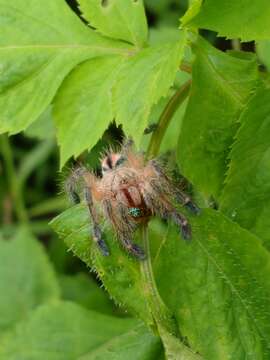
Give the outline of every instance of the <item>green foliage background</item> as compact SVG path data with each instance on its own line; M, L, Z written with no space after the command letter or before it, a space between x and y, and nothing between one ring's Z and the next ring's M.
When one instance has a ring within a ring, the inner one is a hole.
M171 0L78 0L78 4L52 0L40 1L0 0L0 119L1 163L0 192L2 220L0 246L0 360L146 359L264 360L270 358L270 232L269 227L270 205L270 105L269 75L270 65L270 5L268 0L229 0L221 4L213 0L182 2ZM153 219L147 228L138 232L136 240L149 253L146 261L138 262L123 252L106 222L103 229L112 255L105 258L98 251L89 237L91 226L85 204L70 207L63 194L57 195L57 185L72 163L72 158L87 163L90 168L98 170L98 156L106 146L120 142L124 135L133 137L137 147L147 152L148 156L167 156L169 167L178 168L190 184L188 188L202 209L201 216L188 216L193 230L192 242L180 241L178 231L172 224ZM144 135L144 129L153 123L159 125L153 134Z

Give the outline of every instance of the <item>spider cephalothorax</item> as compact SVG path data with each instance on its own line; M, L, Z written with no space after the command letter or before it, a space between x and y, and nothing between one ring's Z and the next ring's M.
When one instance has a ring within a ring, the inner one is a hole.
M109 255L109 250L103 238L103 235L99 225L99 215L97 209L97 204L101 205L102 212L112 225L120 242L128 252L140 259L144 259L145 256L143 251L138 245L133 243L133 236L135 231L140 223L148 221L150 217L155 215L159 216L163 219L171 219L180 227L181 233L184 239L191 239L191 229L186 218L178 211L174 204L179 203L185 206L194 213L198 213L199 210L196 205L192 203L190 198L174 185L162 167L156 159L151 160L146 162L143 155L133 151L131 142L127 142L122 148L119 153L109 152L107 154L101 162L102 172L102 178L98 178L84 167L80 167L74 170L66 182L66 189L74 203L81 201L77 192L77 185L81 182L83 188L84 198L87 204L92 224L92 235L103 255Z

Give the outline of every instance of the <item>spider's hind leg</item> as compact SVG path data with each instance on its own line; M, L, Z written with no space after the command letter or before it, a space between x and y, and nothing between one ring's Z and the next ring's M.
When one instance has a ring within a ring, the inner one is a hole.
M173 184L163 169L159 164L157 160L154 159L150 161L150 162L158 176L163 179L167 185L167 187L171 192L176 201L181 205L182 205L194 214L199 215L201 211L199 207L195 204L187 194L179 189L179 186Z
M185 216L178 212L178 210L170 203L169 198L166 197L162 191L162 188L155 182L157 181L152 181L150 187L148 184L148 189L142 189L142 194L147 207L151 210L153 214L159 215L162 219L167 220L172 219L175 224L179 227L183 238L187 240L191 239L191 228Z
M144 252L140 246L132 242L134 241L130 240L130 234L128 233L123 232L119 234L119 236L121 243L128 253L129 253L135 257L140 260L144 260L146 257L145 253Z
M192 233L191 232L191 227L187 220L183 215L176 211L172 211L170 214L170 216L174 223L178 226L179 226L182 236L184 240L190 240L191 238Z

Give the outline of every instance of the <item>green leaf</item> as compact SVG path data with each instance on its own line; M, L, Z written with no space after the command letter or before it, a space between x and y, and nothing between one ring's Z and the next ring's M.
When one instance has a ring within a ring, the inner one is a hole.
M74 154L76 158L84 149L91 149L97 142L113 119L112 100L111 90L123 60L120 56L107 57L89 60L78 67L66 78L58 93L54 102L54 114L57 130L57 136L61 154L61 166L63 166L68 158Z
M260 89L251 100L243 112L240 119L241 125L238 132L230 154L230 163L225 186L220 201L221 210L238 223L261 237L270 249L269 219L270 217L270 146L269 138L270 130L270 90Z
M50 139L55 137L55 126L53 121L52 112L52 106L49 106L38 118L38 119L33 122L24 132L24 133L27 137L31 137L39 139L39 140Z
M138 261L128 256L126 252L121 248L115 238L115 236L104 223L103 230L105 234L106 241L110 249L111 254L107 257L102 256L96 245L91 239L90 221L87 207L84 205L77 205L67 210L55 218L50 224L52 227L65 242L69 249L89 266L93 268L116 303L123 306L130 312L134 314L150 325L153 325L153 320L144 295L144 286L140 271L140 265Z
M142 0L107 0L103 1L99 0L79 0L79 6L83 16L86 20L90 22L90 25L96 28L99 33L112 38L119 39L129 42L139 47L141 47L145 45L147 41L147 23Z
M239 1L231 0L227 0L224 2L220 3L215 0L206 0L202 2L199 14L194 13L195 17L188 18L189 22L186 24L202 28L212 30L217 32L219 36L224 36L231 39L235 38L239 38L243 41L249 41L257 39L269 39L270 35L269 18L270 20L270 8L268 0L237 0Z
M84 273L78 273L74 275L59 275L59 283L61 290L62 295L62 299L72 301L77 303L83 306L88 309L107 314L113 315L113 312L116 312L112 302L109 299L108 294L106 294L104 290L100 288L98 284L91 278Z
M24 0L15 0L9 3L5 0L0 0L1 13L0 30L1 34L0 45L1 58L0 67L1 74L0 87L0 132L16 133L24 129L41 115L50 103L66 75L78 64L87 59L106 54L128 54L128 45L102 37L83 24L69 8L64 1L49 0L43 3L43 6L35 0L29 0L26 7Z
M154 327L154 323L152 317L152 311L147 300L149 290L145 282L145 278L141 275L140 262L129 257L125 251L119 247L118 243L113 237L112 233L103 226L103 231L106 236L106 241L110 248L111 255L107 257L102 256L94 243L90 240L90 225L88 211L86 207L82 205L78 205L61 214L50 223L56 232L63 238L65 242L72 251L96 271L103 284L117 303L122 305L127 310L143 320L149 327ZM198 357L182 343L177 338L173 338L164 328L161 333L166 349L166 352L170 355L169 359L198 359ZM151 222L150 234L152 251L153 256L158 250L159 243L161 240L160 233L161 227L159 223Z
M183 36L181 41L153 47L143 50L128 60L122 68L114 93L116 120L118 124L122 124L125 132L133 137L137 145L139 145L144 130L147 125L148 118L153 105L157 103L161 97L166 96L170 87L173 83L184 52L186 41L186 36L182 32Z
M183 174L207 196L211 195L218 196L223 185L228 149L233 141L233 137L238 126L237 122L240 114L257 82L257 72L256 59L248 60L230 56L214 48L200 37L194 48L196 58L192 68L192 87L189 101L183 121L179 140L178 157Z
M164 234L162 245L155 260L156 268L156 278L161 295L165 302L174 313L179 323L180 331L192 348L196 350L208 360L241 359L269 359L270 351L270 256L263 246L258 238L231 221L220 213L210 209L205 209L201 215L190 219L193 233L191 242L187 243L180 240L178 232L174 227L170 227L168 232Z
M261 62L266 66L268 71L270 71L270 40L264 40L256 42L256 51Z
M163 352L161 343L159 343L158 338L153 336L149 332L145 327L141 326L137 326L129 331L117 337L115 337L111 340L95 350L84 356L79 358L79 360L127 360L125 359L134 360L156 360Z
M117 342L122 343L122 347L129 347L129 342L133 346L134 339L132 337L134 331L139 332L139 328L143 333L137 335L137 339L142 345L146 353L150 353L155 351L159 351L160 347L158 339L150 335L144 327L134 319L122 319L108 316L87 310L77 305L67 302L59 302L58 304L42 306L32 314L32 316L25 322L18 324L15 330L3 338L0 348L0 358L7 360L19 359L24 360L72 360L82 358L87 354L87 358L96 359L97 354L107 356L107 352L111 349L117 353ZM121 340L123 335L126 337L125 341ZM123 358L115 356L115 360ZM131 338L126 334L131 333Z
M0 279L0 333L16 324L15 323L26 318L32 310L36 308L40 305L59 298L59 288L52 268L46 256L44 249L32 235L25 229L21 229L12 240L0 240Z

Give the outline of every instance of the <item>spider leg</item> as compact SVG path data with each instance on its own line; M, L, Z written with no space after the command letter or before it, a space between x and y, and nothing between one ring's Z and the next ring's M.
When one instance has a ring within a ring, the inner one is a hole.
M126 208L119 202L117 204L115 210L112 206L111 202L105 199L103 202L104 211L106 212L107 216L111 221L116 231L119 240L126 251L135 257L140 260L145 260L145 254L139 245L133 243L132 238L137 226L132 222L130 220L127 214Z
M174 210L168 213L168 217L169 217L173 220L176 225L180 227L181 232L183 239L188 240L192 239L191 238L191 229L190 225L185 217L180 213Z
M64 186L65 190L68 195L70 199L73 204L77 204L80 203L80 197L77 190L78 186L81 181L83 181L83 175L88 171L83 167L79 167L72 171L72 172L65 182Z
M197 215L200 214L200 209L196 204L192 202L191 198L178 188L177 187L173 187L170 180L162 168L159 164L157 160L153 159L154 160L150 160L150 164L151 164L158 175L161 178L166 182L168 188L171 188L171 193L173 193L174 199L180 204L184 206L191 212Z
M102 237L102 232L98 224L96 213L94 209L94 206L90 189L87 187L85 187L84 192L84 197L87 204L91 221L93 226L92 229L92 236L94 240L97 244L102 254L102 255L107 256L109 255L109 251L107 246L105 242Z
M131 222L127 214L126 208L120 203L119 205L118 203L118 211L120 216L120 220L118 223L118 230L117 228L118 237L122 245L126 250L129 253L135 257L140 260L144 260L146 257L144 252L139 245L133 243L132 238L137 226L136 227L135 223Z
M130 234L125 232L121 232L120 231L119 236L121 243L128 253L129 253L135 257L140 260L144 260L146 257L144 252L140 246L134 243L133 242L130 238Z
M154 184L156 183L152 181L147 189L142 189L142 193L146 206L154 213L160 216L162 219L167 220L172 219L175 224L179 227L183 238L187 240L191 239L191 228L185 216L178 212L169 201L163 194L162 190Z

